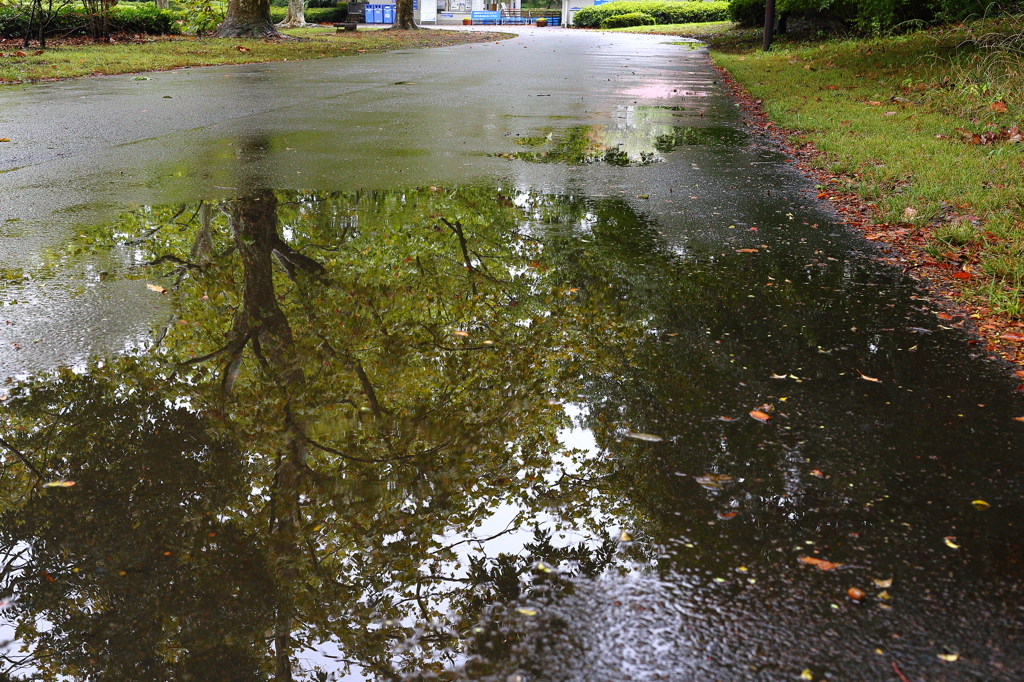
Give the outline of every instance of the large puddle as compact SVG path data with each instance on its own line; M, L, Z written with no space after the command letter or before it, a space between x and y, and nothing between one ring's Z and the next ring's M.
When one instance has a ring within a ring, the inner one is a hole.
M124 205L6 273L0 292L0 358L18 358L61 313L84 321L32 363L9 362L0 391L0 679L248 680L265 679L683 680L886 679L1015 680L1024 668L1022 446L1021 404L1006 369L991 361L896 268L881 264L821 208L775 152L739 129L732 115L625 106L604 110L604 123L522 124L503 144L465 156L488 171L471 181L303 190L269 182L262 161L285 145L260 135L237 138L219 169L231 182L174 203Z

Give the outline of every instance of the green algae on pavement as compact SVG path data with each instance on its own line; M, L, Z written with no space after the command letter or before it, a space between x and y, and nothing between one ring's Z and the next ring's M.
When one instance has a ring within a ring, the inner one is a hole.
M510 37L501 33L428 30L406 32L374 30L338 33L326 26L285 32L307 40L265 40L168 37L109 44L75 44L38 50L28 49L10 53L0 64L0 84L50 81L81 77L170 70L180 68L219 65L304 60L386 52L401 49L439 47L495 40Z

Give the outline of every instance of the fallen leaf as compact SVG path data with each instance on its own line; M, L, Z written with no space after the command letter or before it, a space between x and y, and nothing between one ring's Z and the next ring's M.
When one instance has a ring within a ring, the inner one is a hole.
M772 417L768 414L762 411L758 410L753 410L749 413L752 418L761 422L765 422L769 421Z
M742 249L737 249L736 252L739 253L758 253L758 249L750 248L744 248Z
M883 589L891 587L894 578L884 579L873 578L872 581L876 586Z
M800 679L805 680L813 680L813 673L809 669L805 669L800 675Z
M1019 342L1024 341L1024 335L1016 333L1010 332L1008 333L1000 334L999 338L1005 340Z
M14 53L15 56L20 57L24 57L28 56L26 52L19 50Z
M44 54L44 50L42 49L41 49L34 51L32 54L35 56L43 55Z
M772 373L770 378L777 379L785 379L787 378L787 374L776 374Z
M961 547L953 541L957 538L954 536L947 536L943 538L945 543L948 547L956 549Z
M856 587L850 587L847 591L848 597L854 601L858 602L864 599L865 595L866 596L864 591Z
M633 537L628 531L622 530L619 538L620 542L633 542Z
M908 219L912 219L918 216L918 210L911 207L906 207L903 213L904 218Z
M717 515L721 519L730 519L738 515L738 513L733 511L727 512L722 512Z
M881 380L876 378L865 375L858 370L857 370L859 377L864 380L877 383L882 383Z
M238 51L242 53L247 53L251 51L249 48L244 47L240 45L235 46Z
M937 315L938 318L944 320L952 320L953 316L947 313L943 312L938 312Z
M41 487L48 488L69 488L75 485L75 481L55 481L46 483Z
M816 469L815 469L810 472L811 474L812 475L823 479L824 475L820 470Z
M986 501L978 499L980 500L975 500L971 503L975 508L979 510L983 510L988 508L991 506Z
M938 654L938 658L946 662L956 662L959 658L959 653L955 652L950 653L942 653Z
M951 276L956 279L965 280L970 279L971 277L970 273L962 271L956 271Z
M1016 417L1012 419L1014 420L1024 422L1024 416L1020 416L1022 417Z
M627 430L625 434L626 437L648 442L662 442L663 438L652 434L635 432Z
M877 101L869 101L866 103L870 106L880 106L881 102Z
M1015 376L1024 379L1024 370L1018 370L1014 372Z
M890 600L891 596L887 591L883 590L883 591L878 593L877 596L879 599L886 600Z
M721 490L724 483L728 483L733 481L733 476L722 474L706 474L693 479L698 483L698 484L707 489L712 490Z
M544 573L552 573L553 569L549 566L543 562L538 562L535 567L535 569Z
M999 100L990 104L989 108L991 112L1000 113L1006 113L1008 109L1006 104L1004 100Z
M451 333L456 335L454 336L469 336L469 332L455 331Z
M0 138L0 142L10 142L10 139L8 138Z
M150 283L147 283L147 288L153 291L160 293L166 293L167 290L162 286Z
M826 571L833 570L844 565L843 564L830 562L819 558L807 556L799 557L798 559L803 563L815 566L821 570Z
M735 421L737 418L725 416L720 416L719 419L720 421L727 422Z

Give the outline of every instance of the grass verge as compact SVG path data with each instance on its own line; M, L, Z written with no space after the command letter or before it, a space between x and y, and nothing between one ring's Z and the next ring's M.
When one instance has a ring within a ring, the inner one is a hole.
M48 81L79 77L167 70L187 67L312 59L385 52L400 49L435 47L504 39L510 34L434 30L398 31L361 30L357 32L336 33L333 28L307 28L285 32L307 40L277 41L176 37L101 44L64 45L40 51L35 49L22 50L16 41L10 40L0 45L0 83L7 84Z
M903 269L923 277L931 288L955 299L989 342L989 348L1016 362L1024 361L1024 243L1024 144L1018 130L1024 126L1024 39L1018 16L880 38L827 41L808 46L782 44L766 54L752 49L711 52L714 59L750 96L746 104L755 121L763 109L762 127L781 132L791 148L819 178L820 198L835 202L868 239L883 243ZM734 49L738 42L731 36L727 46Z
M718 22L708 22L684 24L670 24L647 26L640 26L612 29L606 29L613 32L619 32L666 35L690 37L699 39L720 36L734 30L734 24L728 20Z

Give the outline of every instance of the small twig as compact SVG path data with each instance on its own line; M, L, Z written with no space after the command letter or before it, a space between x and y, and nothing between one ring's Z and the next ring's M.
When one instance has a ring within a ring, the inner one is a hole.
M0 445L1 445L12 453L36 476L39 481L45 480L44 478L37 468L29 461L25 455L15 448L2 438L0 438Z
M896 675L900 678L901 682L909 682L908 678L902 673L897 664L895 660L892 663L892 668Z

